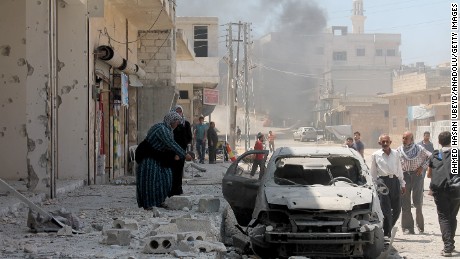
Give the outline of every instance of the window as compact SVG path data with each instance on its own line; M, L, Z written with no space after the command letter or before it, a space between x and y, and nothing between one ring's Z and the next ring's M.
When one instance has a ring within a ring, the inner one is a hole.
M365 49L363 48L360 48L356 49L356 56L365 56Z
M387 56L396 56L396 50L394 49L387 49Z
M346 51L334 51L333 54L333 60L336 61L346 61L347 59L347 55Z
M187 90L180 90L179 93L179 99L189 99L189 94Z
M387 118L389 117L389 112L390 111L386 110L384 112L384 117Z
M375 55L378 56L383 56L383 50L381 49L376 49Z
M194 49L196 57L208 57L208 26L194 26Z
M392 127L395 128L397 127L397 118L393 118L392 123Z
M405 118L405 128L408 129L409 127L409 122L408 118Z

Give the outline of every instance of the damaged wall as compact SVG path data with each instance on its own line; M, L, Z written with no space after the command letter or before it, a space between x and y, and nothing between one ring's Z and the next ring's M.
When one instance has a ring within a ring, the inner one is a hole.
M26 23L25 12L26 0L21 1L0 1L0 33L9 37L1 37L0 42L0 65L3 69L0 73L0 152L0 163L2 167L0 175L1 179L15 179L27 177L27 161L26 157L28 149L28 140L29 142L29 150L34 151L37 145L46 145L46 140L28 139L26 127L26 91L27 75L30 69L32 74L33 69L29 64L26 58L26 31L18 28L26 28Z
M139 140L144 139L148 131L153 124L161 121L171 105L174 96L176 84L176 63L175 48L172 30L156 30L154 31L140 31L139 34L146 34L140 41L138 52L138 57L140 65L146 72L146 79L142 80L144 87L138 89L138 136Z
M88 171L88 128L89 124L88 113L88 60L87 41L86 16L87 10L86 5L78 1L73 1L68 4L61 3L58 7L58 87L57 91L58 101L58 179L86 179Z

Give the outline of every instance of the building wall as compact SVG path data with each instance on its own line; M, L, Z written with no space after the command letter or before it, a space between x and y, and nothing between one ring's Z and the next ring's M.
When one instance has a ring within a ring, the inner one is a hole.
M219 31L218 18L216 17L176 17L176 24L178 29L182 29L188 40L193 41L189 43L193 46L194 34L194 25L208 25L208 57L218 57L218 36Z
M388 97L390 106L389 113L389 132L394 144L400 145L402 143L401 136L406 131L416 131L417 126L427 126L431 121L446 120L450 112L447 106L434 106L436 117L424 120L415 120L410 122L406 119L408 118L407 110L409 106L414 106L422 104L434 104L446 102L448 101L448 97L442 96L449 93L450 87L444 87L435 91L419 91L395 95Z
M171 30L162 30L160 31L139 31L144 35L139 44L138 51L138 58L140 61L140 66L146 71L146 78L142 80L144 86L138 89L138 138L143 139L152 125L163 120L164 116L171 108L176 90L176 70L175 47Z
M347 106L344 118L344 124L348 124L352 125L353 132L358 131L361 133L361 139L365 145L365 148L378 148L378 137L383 133L388 133L388 115L384 112L389 110L388 104L369 104L371 105L360 106L362 105L352 106Z
M422 90L426 89L427 83L425 73L420 73L414 72L414 73L403 75L405 76L399 76L394 78L393 81L393 93L407 92L411 91Z
M0 86L0 162L2 169L0 173L0 177L4 179L12 179L27 178L27 168L28 137L26 125L26 101L27 77L28 73L35 73L31 70L35 64L27 60L26 18L26 0L21 1L0 1L0 33L9 37L0 37L0 65L2 68ZM46 148L47 142L45 137L40 137L31 141L30 149L35 150L33 142L41 148ZM37 6L38 11L44 6ZM39 67L37 67L37 73L39 73Z
M88 79L88 54L86 16L87 10L86 5L78 1L73 1L72 4L66 4L58 5L58 58L59 62L58 83L58 97L60 101L58 108L58 179L87 179L89 167L89 126L94 120L89 120L89 111L88 102L90 89ZM79 38L74 36L79 34Z

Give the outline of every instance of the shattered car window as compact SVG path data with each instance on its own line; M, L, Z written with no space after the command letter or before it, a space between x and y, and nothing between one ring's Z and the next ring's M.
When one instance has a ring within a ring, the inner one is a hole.
M307 186L318 185L336 185L336 181L345 182L354 186L362 185L366 183L365 179L361 174L361 169L357 160L351 157L285 157L279 159L276 163L276 167L273 178L275 183L279 185L303 185Z

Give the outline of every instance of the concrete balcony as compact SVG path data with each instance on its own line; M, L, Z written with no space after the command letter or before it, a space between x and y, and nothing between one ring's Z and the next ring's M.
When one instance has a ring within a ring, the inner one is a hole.
M211 88L215 88L219 82L219 57L195 57L194 61L177 61L176 80L176 84L194 84L195 87Z
M175 3L171 0L107 0L109 4L113 6L131 22L134 25L140 30L162 30L173 29L175 22Z
M193 48L189 42L189 41L184 32L182 29L178 29L176 34L177 46L177 50L176 57L177 61L191 61L195 58L195 54Z

